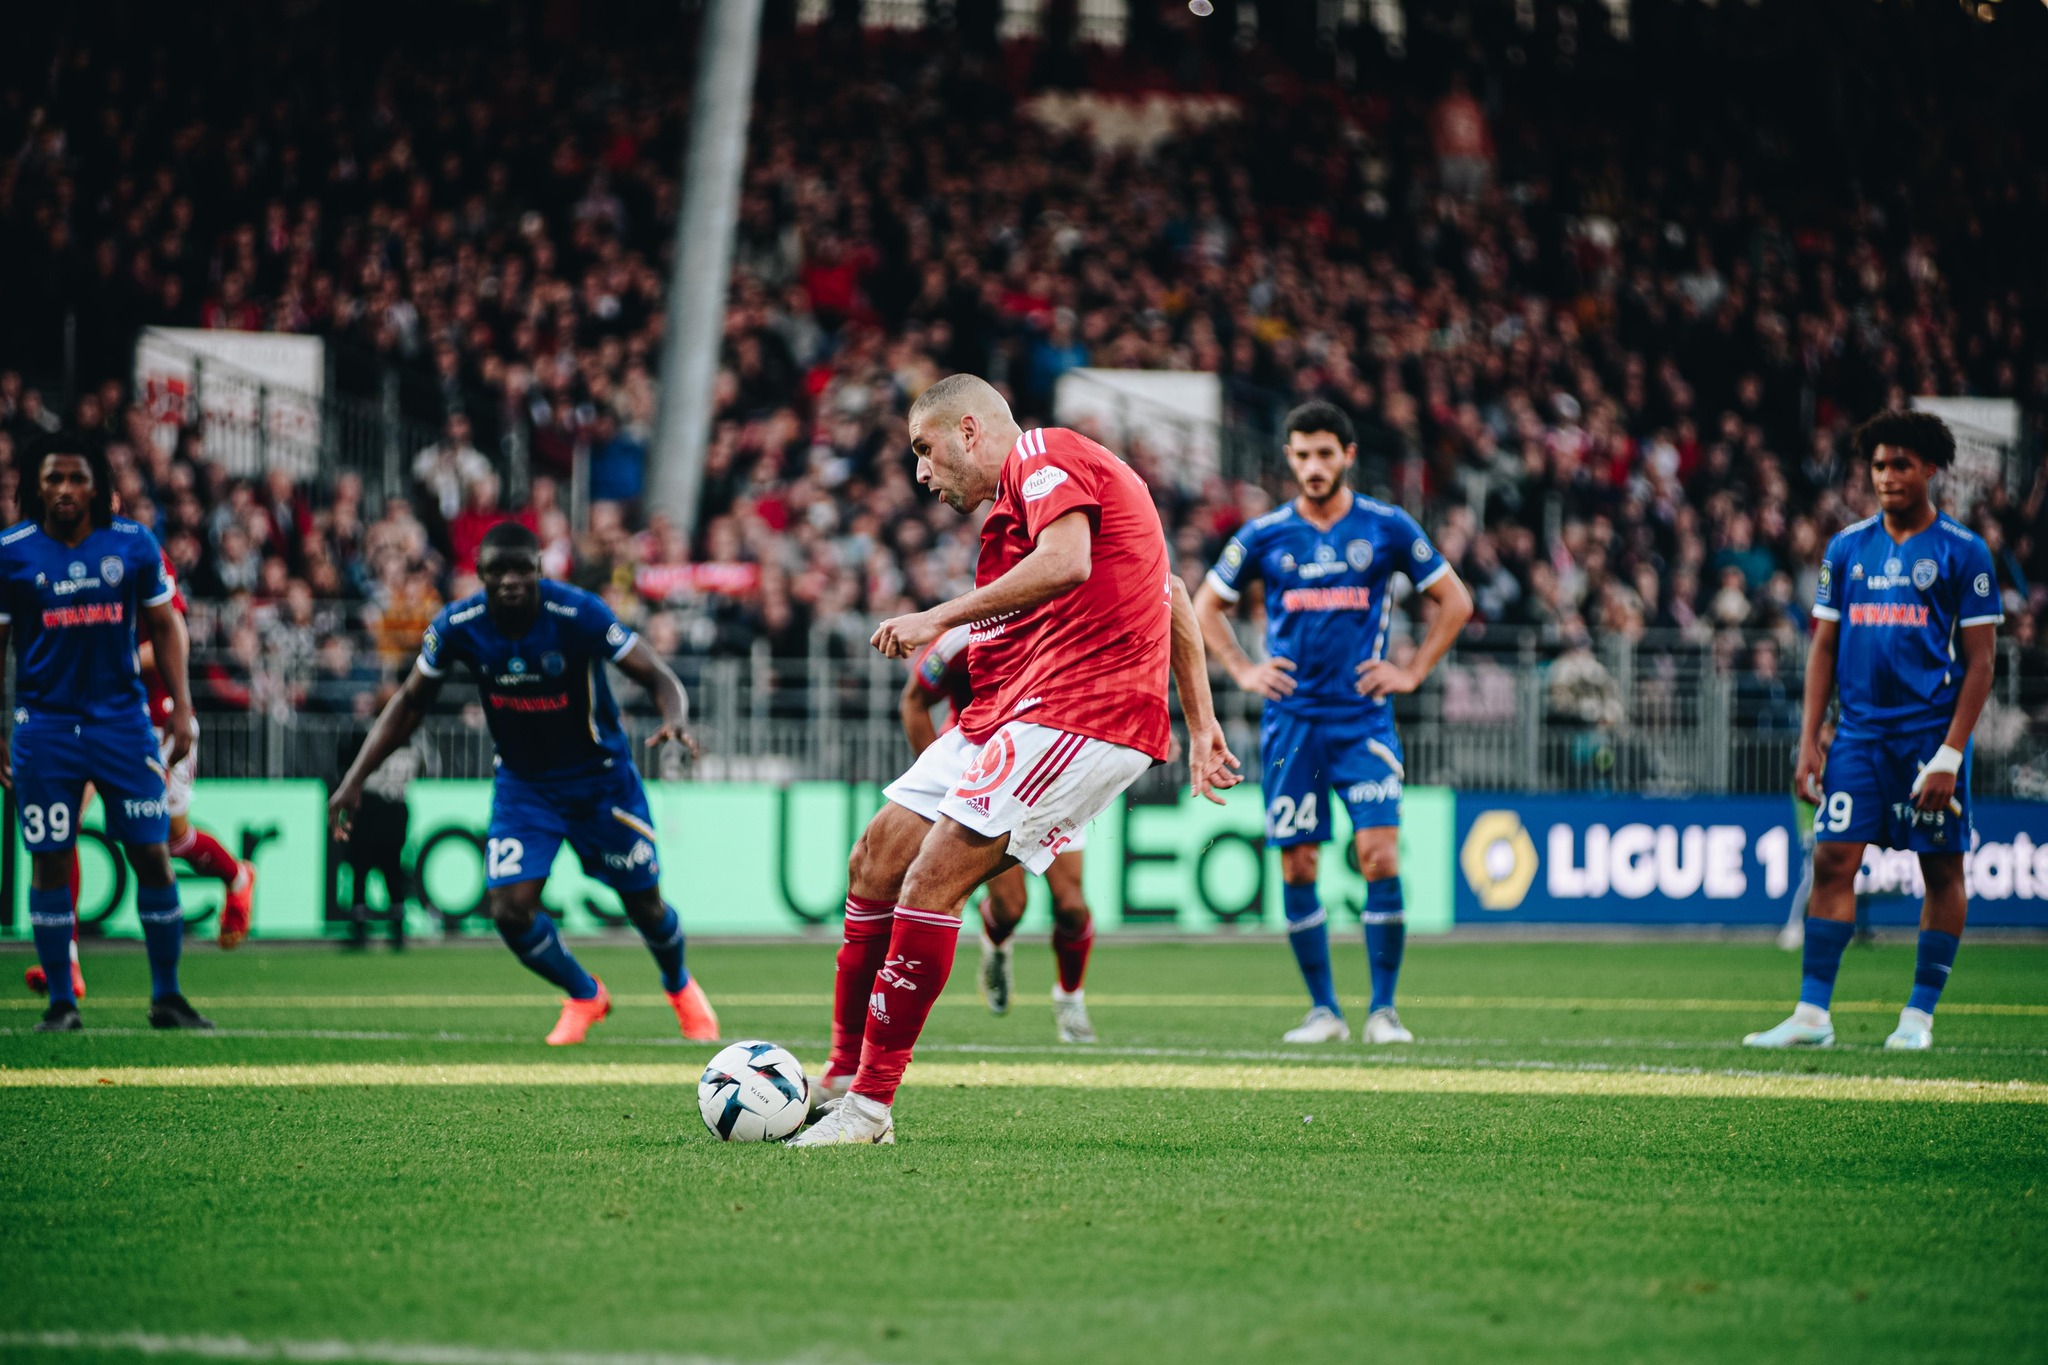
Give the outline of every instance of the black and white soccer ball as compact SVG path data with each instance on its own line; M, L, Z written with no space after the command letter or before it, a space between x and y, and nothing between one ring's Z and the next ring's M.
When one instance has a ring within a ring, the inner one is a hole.
M724 1048L709 1063L699 1084L699 1110L708 1129L723 1141L780 1141L793 1135L802 1124L809 1110L809 1082L797 1058L781 1046L765 1041L741 1041Z

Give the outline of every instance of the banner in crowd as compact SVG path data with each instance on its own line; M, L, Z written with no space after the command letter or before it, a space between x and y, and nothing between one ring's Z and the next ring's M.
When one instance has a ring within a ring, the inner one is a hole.
M848 850L882 799L878 786L831 783L765 784L650 783L663 890L696 935L837 934ZM1085 889L1103 931L1225 932L1276 929L1284 923L1277 855L1263 848L1263 811L1256 787L1229 792L1224 806L1186 799L1166 805L1119 801L1090 827ZM349 871L331 856L324 829L326 790L318 781L200 781L193 805L194 819L259 869L252 930L260 938L307 938L338 931L353 895ZM491 787L487 781L419 781L409 788L410 825L402 861L417 890L408 922L422 930L448 919L459 928L488 931L482 908ZM1447 789L1410 788L1402 841L1409 919L1419 933L1451 926L1452 892L1449 864L1438 853L1451 839L1454 801ZM83 819L81 907L91 933L136 935L132 884L99 833L97 806ZM572 934L624 923L617 901L565 848L551 870L544 902ZM1335 919L1356 924L1364 884L1348 854L1349 826L1341 823L1320 875L1324 899ZM187 877L180 886L194 932L211 933L220 884ZM17 833L11 882L13 932L25 933L28 858ZM1049 902L1043 880L1031 877L1026 931L1050 928ZM388 903L380 877L369 875L365 899L377 911Z
M324 341L317 337L218 329L145 327L138 339L135 354L134 394L151 419L153 439L166 451L173 449L179 429L192 422L195 401L204 420L210 455L237 476L257 475L266 464L286 467L297 478L309 477L318 466L321 443L321 405L326 370Z
M1457 922L1764 925L1783 923L1806 866L1789 797L1708 797L1685 799L1565 795L1525 796L1480 793L1457 799L1455 915ZM1965 857L1973 926L2048 926L2048 804L1980 801L1973 811L1977 847ZM1922 889L1917 859L1909 853L1867 849L1857 884L1877 923L1914 923Z
M1753 797L1674 799L1479 793L1411 786L1404 795L1401 861L1409 924L1416 933L1442 932L1455 924L1556 923L1763 925L1782 923L1805 865L1788 800ZM836 933L849 847L883 798L875 785L659 783L649 785L664 890L695 934L765 936ZM1220 933L1282 928L1278 855L1264 848L1259 790L1247 785L1218 806L1185 798L1166 804L1119 801L1089 828L1084 886L1102 930ZM193 807L196 820L259 870L253 930L261 938L309 938L338 932L353 896L351 877L325 839L325 787L317 781L202 780ZM401 861L414 887L410 924L481 932L490 783L421 780L410 787L410 827ZM2048 926L2048 803L1980 802L1975 809L1976 849L1966 857L1973 926ZM83 820L81 909L90 933L136 935L132 879L100 832L97 806ZM550 874L544 901L572 934L623 924L616 899L563 849ZM1871 849L1858 882L1878 923L1912 923L1922 887L1912 855ZM1339 825L1321 863L1322 898L1339 925L1356 924L1364 892L1338 802ZM182 898L195 932L211 934L221 897L220 883L182 874ZM25 936L28 859L15 832L6 924ZM1050 927L1046 886L1032 877L1026 930ZM365 900L381 912L388 893L373 873Z

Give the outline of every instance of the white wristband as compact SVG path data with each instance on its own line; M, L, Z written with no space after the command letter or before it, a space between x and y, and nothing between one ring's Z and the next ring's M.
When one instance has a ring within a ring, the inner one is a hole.
M1964 755L1958 750L1944 743L1925 766L1923 771L1929 774L1959 774Z

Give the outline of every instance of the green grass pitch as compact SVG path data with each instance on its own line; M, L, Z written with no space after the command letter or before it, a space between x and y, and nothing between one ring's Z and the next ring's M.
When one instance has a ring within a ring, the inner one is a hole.
M139 953L88 949L84 1036L36 1037L27 994L0 1000L0 1359L31 1365L190 1359L375 1347L367 1359L472 1365L632 1353L754 1362L2019 1361L2048 1357L2048 947L1966 943L1928 1055L1880 1052L1911 975L1911 946L1852 950L1838 990L1841 1047L1821 1055L1745 1053L1738 1038L1783 1016L1796 983L1797 959L1764 945L1413 943L1401 986L1416 1047L1285 1049L1277 1038L1306 1008L1284 945L1103 944L1090 975L1099 1049L1053 1044L1043 942L1019 945L1019 1006L996 1020L975 999L970 945L926 1036L927 1081L902 1092L897 1147L807 1152L715 1143L696 1117L694 1078L712 1048L680 1044L644 952L628 944L579 949L623 1002L581 1050L540 1046L555 1011L546 989L500 950L193 952L187 992L223 1026L219 1036L153 1036L142 1026L147 974ZM693 945L690 961L723 1012L726 1035L787 1041L813 1070L823 1059L832 948ZM56 1084L105 1069L251 1067L193 1084ZM466 1084L390 1084L431 1064L473 1067ZM1362 990L1365 967L1355 939L1338 947L1339 986ZM9 951L0 960L9 991L29 957Z

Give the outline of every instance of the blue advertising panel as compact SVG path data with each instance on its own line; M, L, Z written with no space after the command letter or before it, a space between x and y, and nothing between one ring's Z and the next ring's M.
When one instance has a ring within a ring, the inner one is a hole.
M1604 796L1527 796L1481 793L1457 798L1454 911L1458 923L1584 923L1760 925L1783 923L1804 859L1788 798L1724 797L1681 799ZM1980 802L1975 807L1975 847L1966 858L1974 926L2048 926L2048 803ZM1871 897L1872 917L1880 923L1913 921L1922 885L1913 855L1867 849L1857 888Z

